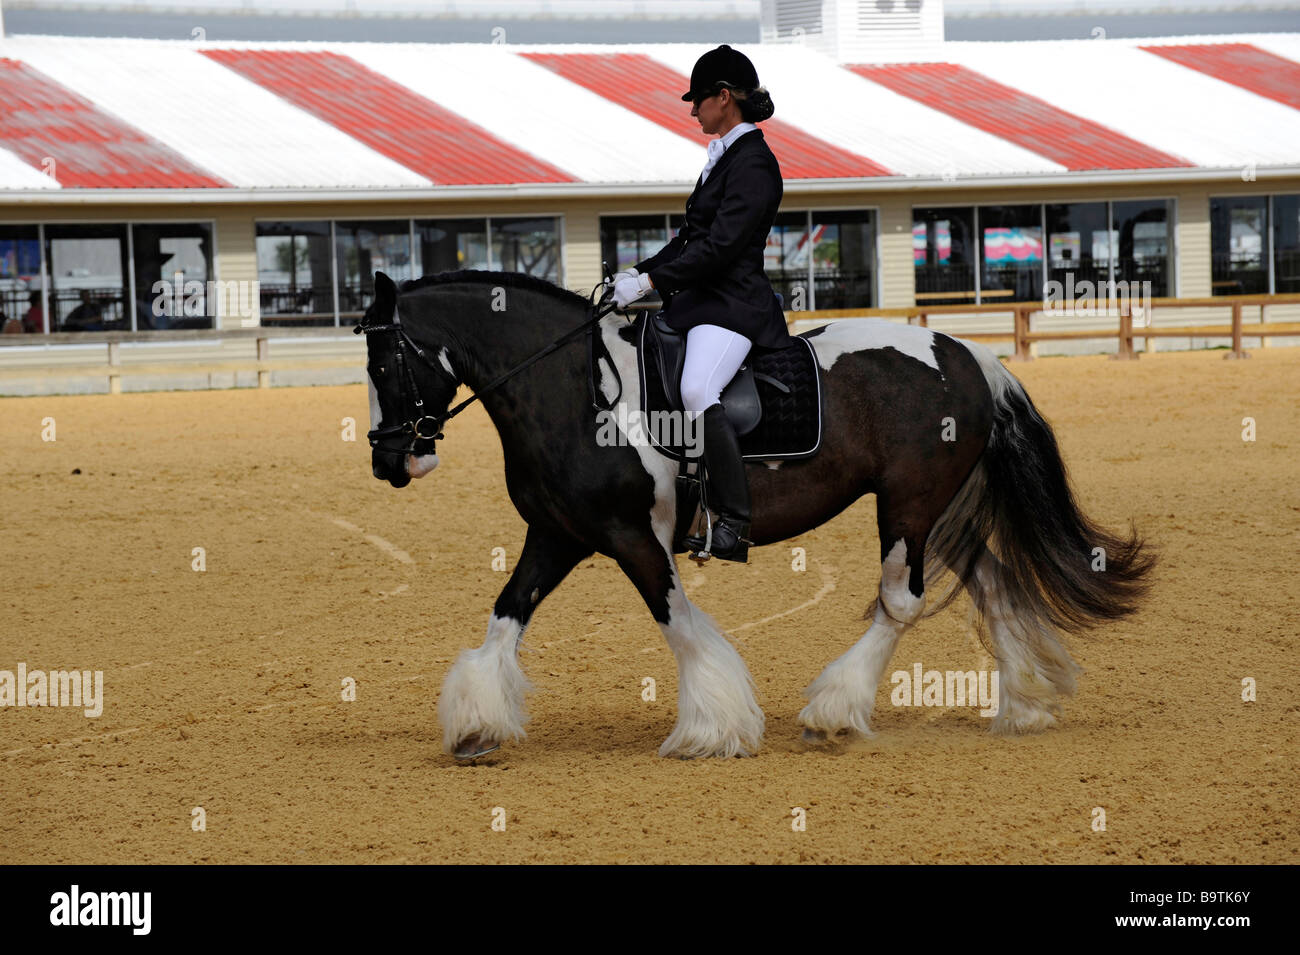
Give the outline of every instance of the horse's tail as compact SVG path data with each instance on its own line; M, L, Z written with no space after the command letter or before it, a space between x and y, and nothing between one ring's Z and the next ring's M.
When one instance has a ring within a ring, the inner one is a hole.
M1127 536L1115 535L1085 516L1076 500L1052 429L1038 412L1020 382L982 345L964 342L981 365L993 396L994 414L991 433L982 456L967 481L932 531L927 544L927 582L951 571L972 595L985 623L994 615L1023 643L1055 643L1054 631L1077 632L1133 614L1147 590L1155 556L1131 526ZM949 603L960 588L953 587L931 612ZM1063 689L1072 689L1073 679L1063 674Z

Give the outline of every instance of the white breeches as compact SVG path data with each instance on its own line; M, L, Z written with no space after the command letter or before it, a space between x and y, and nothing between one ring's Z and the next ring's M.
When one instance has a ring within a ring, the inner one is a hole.
M684 407L689 414L698 415L719 401L722 389L731 381L749 353L751 341L742 335L718 326L705 324L692 327L687 334L687 346L681 383L681 393Z

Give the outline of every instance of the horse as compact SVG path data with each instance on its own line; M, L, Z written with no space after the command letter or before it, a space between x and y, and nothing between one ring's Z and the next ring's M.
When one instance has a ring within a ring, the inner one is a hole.
M807 331L822 372L824 427L821 449L808 459L747 464L752 500L751 540L757 546L783 541L828 521L867 493L877 495L881 577L866 633L810 683L799 718L811 743L868 736L878 683L903 634L922 618L945 608L962 590L969 594L1000 674L995 734L1037 733L1055 724L1080 672L1062 639L1136 612L1148 589L1155 556L1131 524L1126 536L1110 532L1083 514L1071 487L1054 434L1019 382L987 347L917 326L850 318ZM597 393L638 409L640 387L634 329L625 313L593 314L590 298L524 274L462 269L404 282L400 290L383 272L375 276L375 298L354 330L366 333L373 475L399 489L436 469L442 428L466 402L448 411L461 384L480 400L501 438L508 494L528 528L519 561L494 604L483 645L462 651L445 677L437 707L446 753L468 760L525 736L527 681L517 651L536 608L581 561L596 553L612 558L635 586L675 657L679 680L676 723L658 753L682 758L754 755L766 726L747 667L714 620L687 598L675 563L677 464L643 441L601 442ZM605 354L593 364L583 325L590 326Z

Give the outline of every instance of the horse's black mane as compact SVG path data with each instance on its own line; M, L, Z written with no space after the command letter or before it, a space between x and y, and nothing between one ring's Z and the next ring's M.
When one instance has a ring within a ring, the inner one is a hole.
M501 286L534 290L571 304L588 305L589 301L587 297L557 285L543 278L523 273L465 269L456 271L444 272L404 281L399 285L399 294L439 285L459 283L488 283Z

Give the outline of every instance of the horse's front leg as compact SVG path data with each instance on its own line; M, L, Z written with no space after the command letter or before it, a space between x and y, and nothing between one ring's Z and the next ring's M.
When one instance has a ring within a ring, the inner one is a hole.
M686 597L671 552L651 536L626 541L616 559L646 601L676 659L678 675L678 724L659 749L660 756L693 757L753 755L760 746L766 720L755 699L753 682L744 662L714 620Z
M532 688L518 662L518 648L535 608L580 561L591 555L592 550L566 535L529 526L519 562L495 604L485 641L479 648L461 651L444 681L437 708L438 719L442 726L444 751L465 760L497 748L503 741L524 738L525 709L524 696Z

